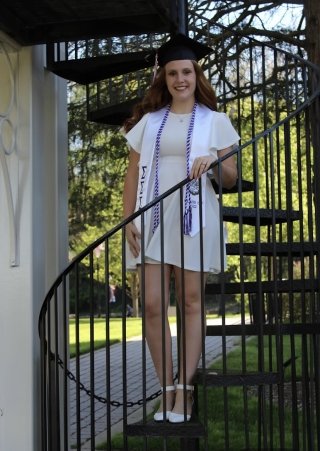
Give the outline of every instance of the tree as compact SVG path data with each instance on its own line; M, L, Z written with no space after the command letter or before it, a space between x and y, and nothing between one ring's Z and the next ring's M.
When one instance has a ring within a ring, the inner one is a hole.
M315 65L320 66L320 2L316 0L296 0L286 1L280 0L273 2L262 0L244 0L235 2L228 0L211 2L206 0L190 0L188 4L191 15L195 15L195 19L190 21L190 29L199 37L197 18L204 17L217 25L212 41L215 47L219 47L228 36L231 40L236 38L235 30L237 35L254 37L258 39L263 40L306 58ZM312 139L314 147L320 152L320 134L318 128L320 120L320 109L319 104L314 108L312 119ZM319 80L311 80L311 88L315 89L315 85L319 86ZM204 26L203 35L207 34Z
M93 229L96 234L96 238L121 219L121 202L122 182L127 160L127 148L121 135L115 130L102 125L91 123L86 120L85 105L85 91L77 85L70 85L69 115L70 153L69 178L70 182L70 238L71 247L76 253L92 240ZM291 53L306 57L315 64L319 64L320 52L320 35L318 28L320 17L320 3L316 0L281 2L269 2L262 0L242 1L232 2L228 0L211 2L207 0L189 0L189 32L199 39L207 38L207 23L215 24L210 29L210 41L213 45L215 54L215 67L210 69L210 75L214 85L217 80L231 91L238 83L232 71L226 71L226 56L224 45L228 41L227 49L234 47L239 36L247 36L271 43ZM272 83L268 94L268 80L260 80L256 86L255 111L264 109L271 112L265 123L256 121L257 133L276 121L273 114L272 101L269 106L258 100L259 92L265 90L267 99L272 98ZM141 41L140 48L151 48L149 38L142 36L130 40L130 37L121 39L121 49L114 48L117 39L108 41L107 47L114 52L124 51L123 44L136 49ZM247 116L248 129L244 128L241 134L250 136L250 112L247 106L248 93L252 87L247 88L244 86L241 99L243 111ZM136 95L137 87L140 83L136 76L127 80L119 78L119 84ZM92 46L95 54L105 47L106 42L96 43ZM227 55L229 67L232 67L232 57L235 61L239 55L235 52ZM313 122L315 131L320 121L315 110ZM314 144L319 146L319 132L314 134ZM234 89L234 98L239 97L239 88ZM158 47L165 36L160 36L160 41L152 46ZM239 70L247 71L245 63ZM288 107L284 102L283 111ZM246 117L241 121L246 125ZM278 103L278 109L283 107Z
M304 0L304 13L306 21L305 33L306 43L306 48L309 60L315 64L320 65L320 36L319 32L320 22L320 3L316 0Z
M261 39L266 39L270 42L276 44L282 43L304 49L307 53L310 61L319 64L320 59L320 38L319 34L320 14L320 5L318 0L305 0L279 1L273 2L262 0L246 0L234 2L228 0L211 2L204 0L200 2L192 0L189 3L190 10L206 17L218 24L223 25L229 28L231 33L235 30L243 35L255 37Z
M92 242L112 228L122 220L122 191L123 179L127 163L128 149L122 136L118 131L104 125L90 122L86 120L86 105L83 87L70 82L69 87L69 212L70 249L71 256L76 255ZM114 270L115 274L120 271L120 260L117 256L112 254L112 260L118 271ZM101 270L104 266L103 259L101 259ZM119 236L113 239L119 241ZM118 281L116 276L114 282Z

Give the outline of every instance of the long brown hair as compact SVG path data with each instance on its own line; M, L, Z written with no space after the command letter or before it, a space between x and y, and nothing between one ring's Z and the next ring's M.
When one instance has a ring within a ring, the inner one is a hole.
M127 133L142 117L145 113L156 111L171 103L171 95L168 90L165 77L165 68L161 67L159 70L154 82L146 92L142 101L135 105L132 116L125 121L123 127ZM196 80L195 99L201 104L205 105L212 110L217 111L217 101L215 91L206 77L200 65L196 61L192 61L196 75Z

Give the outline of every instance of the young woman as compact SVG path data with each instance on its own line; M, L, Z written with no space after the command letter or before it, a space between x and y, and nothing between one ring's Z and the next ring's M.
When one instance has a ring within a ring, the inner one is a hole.
M128 268L138 268L143 275L145 300L146 338L159 380L164 392L159 410L154 416L155 421L167 420L176 423L190 420L192 408L192 380L200 358L202 337L201 302L201 286L208 272L218 273L221 269L220 252L220 223L218 202L207 173L210 166L217 158L226 155L238 141L239 137L225 114L216 112L216 96L197 61L213 50L181 34L173 37L158 50L158 61L160 68L152 85L130 119L123 125L130 148L129 164L125 179L123 199L125 218L188 176L191 181L184 188L183 259L181 253L180 191L175 192L163 201L163 231L160 225L160 212L157 206L146 213L144 223L144 250L141 252L141 223L139 219L127 225L126 234L128 246ZM172 274L175 278L175 284L179 305L184 305L184 331L186 355L180 352L178 384L174 387L170 327L165 317L165 365L163 365L162 316L162 303L164 298L166 310L169 304L169 285ZM231 157L222 162L220 183L231 188L237 180L237 169L235 159ZM199 186L197 182L201 176L202 188L203 257L204 273L202 277L200 263ZM164 294L161 289L164 274ZM185 389L188 393L184 402ZM144 257L141 263L141 253Z

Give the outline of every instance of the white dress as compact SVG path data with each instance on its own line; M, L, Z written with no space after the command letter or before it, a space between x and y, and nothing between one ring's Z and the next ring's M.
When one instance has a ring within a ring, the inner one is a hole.
M162 262L194 271L200 271L201 267L200 250L200 233L192 237L184 234L183 247L181 241L180 189L166 198L163 202L163 249L161 253L161 229L160 225L153 234L152 232L153 218L153 210L149 209L145 214L144 254L146 263L158 263ZM177 114L170 112L162 133L160 143L159 176L159 195L186 178L186 140L191 114ZM205 213L205 227L203 227L203 271L217 273L221 271L220 225L219 214L219 204L209 177L206 178ZM226 115L222 113L214 113L219 122L216 126L215 134L222 129L222 138L213 138L213 145L209 152L217 157L217 150L228 147L236 143L239 138ZM143 135L148 116L146 114L129 133L126 137L131 148L140 154ZM153 201L154 196L155 166L153 161L147 195L147 202ZM141 255L135 260L127 246L127 268L132 269L141 263Z

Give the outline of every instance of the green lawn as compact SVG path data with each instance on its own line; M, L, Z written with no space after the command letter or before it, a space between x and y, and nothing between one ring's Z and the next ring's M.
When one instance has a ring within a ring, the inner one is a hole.
M80 355L90 351L90 329L91 331L90 320L87 316L79 319L79 341ZM94 318L94 348L95 350L103 348L106 344L106 322L105 318ZM123 334L122 327L122 318L111 318L109 322L109 335L110 345L122 341ZM126 339L142 335L142 322L141 318L126 318ZM74 318L70 318L69 323L69 332L70 356L74 357L76 353L76 321ZM170 323L176 323L176 317L172 315L169 319ZM215 315L207 315L207 319L218 317ZM231 315L236 319L237 315Z
M226 389L219 387L207 389L206 398L208 422L208 450L213 451L221 451L227 449L231 451L238 451L246 449L256 450L261 449L259 443L259 426L260 408L258 396L254 391L244 391L243 387L230 387ZM265 410L266 414L266 442L269 449L280 449L279 420L279 412L276 401L271 408L266 400ZM128 437L129 451L140 451L144 449L151 451L158 451L164 447L163 438L151 437L147 439L136 437ZM257 371L258 353L257 339L254 338L246 341L246 358L249 370ZM292 449L292 413L290 408L284 408L284 433L286 450ZM242 352L240 346L228 354L228 368L238 370L242 365ZM296 362L297 380L301 377L301 339L296 336L295 343L297 357ZM170 438L166 444L166 451L175 451L180 450L180 439ZM285 361L291 354L291 345L289 337L284 337L282 349ZM114 451L123 449L123 435L119 434L112 439L112 447ZM200 417L203 410L203 394L200 387L199 392L199 405ZM266 367L269 356L267 351L269 347L267 336L264 340ZM213 368L221 368L222 362L219 360L214 363ZM200 450L205 449L204 443L200 439ZM299 430L303 431L301 414ZM290 368L288 368L286 378L290 379ZM100 445L97 449L106 449L106 445ZM145 439L147 444L145 449Z
M249 443L250 449L259 449L258 437L259 399L254 393L246 394L242 387L230 387L226 389L218 387L207 390L206 401L208 412L208 449L220 451L226 448L230 451L244 450ZM272 408L272 417L267 413L267 438L269 449L279 448L279 426L278 422L279 414L276 402ZM258 353L257 338L246 340L246 366L248 371L256 371L258 367ZM96 349L106 346L106 323L104 318L95 318L94 323L94 348ZM81 318L79 322L80 332L80 347L81 353L88 352L90 347L90 322L88 318ZM109 325L110 344L121 341L123 337L122 326L122 318L111 318ZM141 335L142 322L140 318L126 318L126 339ZM243 355L240 346L228 354L228 368L239 371L242 366ZM284 412L285 443L286 449L290 449L292 433L292 417L290 408L286 408ZM272 359L272 367L276 369L276 361L275 342L271 342L273 351L269 353L269 337L264 337L264 355L266 368L268 368L270 355ZM295 362L297 378L301 378L301 338L295 337L296 354L297 358ZM157 451L163 448L163 438L152 437L147 439L147 451ZM144 449L145 443L143 438L129 437L129 451L140 451ZM289 337L283 337L282 351L284 362L291 357L291 344ZM70 319L70 338L71 356L75 351L75 319ZM171 438L167 440L166 451L175 451L180 448L180 439ZM121 450L123 446L123 436L121 434L114 437L112 441L113 450ZM199 394L200 414L203 409L203 397L200 387ZM290 365L285 372L285 379L290 381ZM222 361L216 361L213 368L220 368ZM226 427L229 441L226 446ZM204 448L204 444L200 440L200 450ZM102 450L107 448L103 445L96 448ZM171 316L170 321L175 322L176 318ZM228 421L226 422L225 412L228 412ZM267 412L270 407L266 404ZM245 429L246 423L249 429Z
M79 329L80 355L90 351L90 333L91 327L89 318L81 318L79 321ZM106 344L106 323L105 318L94 318L94 349L98 349L103 348ZM113 344L122 341L123 336L122 325L122 318L112 318L109 323L109 332L110 344ZM126 318L126 339L141 335L141 327L142 322L140 318ZM75 319L70 319L69 326L70 354L72 358L75 354L76 346L76 323Z
M79 332L80 354L86 353L90 351L90 333L91 327L89 318L81 318L79 321ZM106 344L106 322L105 318L94 318L94 348L95 350L103 348ZM122 341L123 336L122 325L122 318L111 318L109 322L109 333L110 345ZM126 318L126 339L142 335L142 322L141 318ZM69 322L69 332L70 356L74 358L76 351L76 321L72 318ZM175 317L170 317L169 320L172 324L176 321Z

